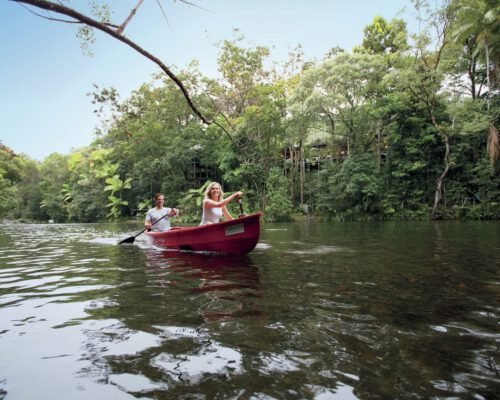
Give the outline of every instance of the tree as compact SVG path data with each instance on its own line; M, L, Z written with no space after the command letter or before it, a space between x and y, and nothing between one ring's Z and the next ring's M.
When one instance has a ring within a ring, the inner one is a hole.
M65 206L65 201L67 193L64 190L64 186L69 179L68 157L57 153L53 153L46 158L42 163L40 168L41 174L40 188L42 197L41 206L48 217L56 222L64 222L67 217L67 210Z
M131 179L132 188L125 193L123 199L129 203L129 211L134 212L135 208L144 208L138 205L144 203L146 195L150 199L156 192L173 193L169 201L179 201L188 189L201 184L208 179L214 179L220 175L215 169L217 154L215 148L216 135L213 130L205 130L181 97L171 81L158 77L152 83L143 85L124 102L116 102L114 96L107 96L113 91L107 90L105 94L99 93L93 94L99 108L109 106L111 117L108 122L108 133L99 137L96 144L110 150L110 159L120 163L119 176L123 179ZM189 85L196 80L196 73L192 71L184 71L181 75ZM201 102L208 102L204 95L198 95L194 98ZM209 166L206 177L200 172Z
M244 48L236 44L244 38L242 37L235 41L224 41L221 53L218 60L219 70L222 74L227 86L224 97L219 99L224 101L220 109L225 110L228 115L232 117L237 117L243 112L246 106L251 105L252 101L251 96L253 88L260 84L263 84L269 74L263 69L263 64L265 57L269 56L269 48L258 46L252 49Z
M222 148L220 156L220 167L224 172L225 181L237 187L244 187L248 186L255 192L261 209L266 208L267 197L266 179L271 169L278 162L283 141L284 131L281 118L283 114L282 89L279 85L258 85L252 89L251 94L252 105L248 106L240 117L234 120L235 132L234 139L240 149L244 149L243 153L236 153L229 144Z
M21 181L22 177L21 171L22 169L22 162L21 157L16 154L9 148L0 143L0 193L3 193L0 197L0 217L6 217L4 216L14 215L14 211L18 209L20 200L17 194L17 189L16 184Z
M328 198L327 203L334 215L341 219L355 219L361 215L368 215L368 218L381 212L380 201L382 190L380 177L374 174L375 162L373 155L367 154L357 154L350 157L340 166L333 167L329 174L329 189L328 193L324 195Z
M403 51L408 50L406 23L400 19L394 19L389 23L387 20L380 16L376 16L372 24L368 26L364 29L364 37L361 49L360 48L354 49L358 51L364 51L370 54L391 54Z
M488 89L488 98L490 98L492 90L498 83L498 74L500 74L500 7L497 1L491 0L454 0L454 6L457 10L456 22L453 29L452 34L453 40L471 47L475 55L480 54L485 60ZM490 74L490 70L494 72L493 77Z
M455 42L463 44L470 50L470 57L475 60L479 56L484 59L487 85L488 86L487 99L488 110L490 108L491 98L500 81L500 7L497 1L491 0L457 0L453 3L457 9L457 17L456 23L452 32L452 36ZM498 115L492 115L492 122L488 131L488 150L491 161L493 165L500 157L499 136L497 127L494 125L498 124ZM475 97L475 83L473 71L469 70L469 76L471 76L473 97Z
M408 70L398 76L398 80L404 82L403 86L410 92L416 102L420 102L428 114L429 119L439 136L444 149L443 160L443 168L436 180L434 200L432 211L432 218L435 219L439 217L437 209L443 198L443 186L450 167L450 136L453 132L453 117L446 113L446 102L444 96L440 91L444 78L444 72L442 68L443 53L450 43L452 23L456 15L454 8L447 4L443 8L431 13L429 23L437 32L436 50L432 52L427 49L430 38L424 34L417 43L417 56L412 70Z
M131 189L131 179L127 178L124 182L117 173L111 177L106 178L105 181L107 185L103 190L111 192L108 198L110 202L107 206L111 209L107 216L116 219L121 215L121 206L128 206L128 201L122 199L122 192L127 189ZM118 194L119 197L116 197L115 194Z
M269 220L277 222L286 222L291 220L292 209L292 202L291 202L287 192L287 181L282 169L274 166L269 172L269 176L267 178L266 185L268 193L267 205L265 212Z
M108 199L105 190L106 184L105 180L115 174L117 166L110 161L110 151L106 149L98 149L90 147L74 153L69 157L68 166L70 175L66 183L61 189L69 220L84 222L94 222L106 219L106 214L105 210L108 203Z
M226 142L225 146L219 146L219 167L224 173L223 178L227 183L240 188L250 187L259 202L260 208L265 208L266 202L266 178L271 167L275 165L280 153L281 141L284 133L281 121L284 110L284 90L282 85L271 81L271 75L264 67L264 60L269 55L269 51L266 47L242 48L238 44L242 37L236 41L224 43L219 61L219 69L223 74L224 80L220 83L221 89L220 94L216 100L221 110L228 116L223 121L234 132L231 143Z

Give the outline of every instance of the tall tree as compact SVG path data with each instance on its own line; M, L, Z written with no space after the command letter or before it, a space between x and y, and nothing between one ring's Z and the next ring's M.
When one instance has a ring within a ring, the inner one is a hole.
M500 73L500 7L497 1L491 0L455 0L453 5L457 10L456 22L453 29L452 34L453 39L457 42L471 46L474 54L478 54L484 57L485 62L488 87L488 98L490 98L492 90L498 85Z
M403 51L408 50L406 22L400 19L394 19L390 22L380 16L376 16L372 24L367 26L364 30L364 37L362 47L355 49L359 51L365 51L371 54L391 54Z
M484 60L488 90L487 95L487 101L488 109L490 109L491 99L500 83L500 7L497 1L493 0L455 0L454 5L457 9L457 20L452 33L454 41L465 45L470 51L471 58L475 58L479 57ZM488 131L488 150L491 161L493 165L500 157L500 149L498 127L499 115L495 112L492 116L492 122ZM472 90L474 96L475 93L474 80Z
M417 56L412 70L408 70L398 78L412 95L415 101L419 102L427 112L431 123L440 137L444 149L442 157L443 167L436 180L434 199L431 217L434 219L439 218L438 208L443 198L443 191L446 177L450 168L450 136L453 132L454 125L452 116L447 113L444 96L440 91L444 80L443 61L443 53L451 41L451 32L453 20L456 16L456 9L446 0L444 6L436 10L428 10L429 19L422 20L435 30L436 34L434 51L429 51L428 46L431 41L429 32L424 32L418 39L416 48ZM417 6L426 6L426 4L417 2Z
M67 218L67 210L65 206L65 197L67 193L64 189L64 184L68 182L69 178L68 156L64 156L57 153L53 153L43 160L41 167L41 177L40 188L42 196L41 206L49 218L57 222L64 222Z

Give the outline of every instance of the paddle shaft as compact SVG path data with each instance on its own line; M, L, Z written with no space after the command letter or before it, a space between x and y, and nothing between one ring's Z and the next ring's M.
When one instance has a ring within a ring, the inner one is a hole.
M238 200L240 211L240 215L242 216L244 215L242 203L241 198L238 199Z

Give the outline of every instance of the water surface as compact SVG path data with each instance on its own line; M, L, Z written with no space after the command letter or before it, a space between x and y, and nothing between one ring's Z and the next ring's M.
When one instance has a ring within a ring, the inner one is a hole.
M117 246L117 241L140 231L140 224L0 225L0 399L16 400L37 399L352 399L495 399L500 392L500 325L499 308L500 222L295 224L264 224L258 247L248 256L234 257L167 251L151 247L139 236L134 244Z

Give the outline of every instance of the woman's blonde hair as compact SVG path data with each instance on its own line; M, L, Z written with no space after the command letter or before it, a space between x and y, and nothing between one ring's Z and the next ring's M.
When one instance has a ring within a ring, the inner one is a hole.
M219 194L219 198L216 200L218 201L222 200L224 197L224 193L221 186L218 182L214 182L210 183L205 191L204 196L205 199L210 199L210 193L211 189L215 186L218 186L220 190Z

